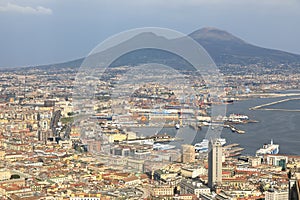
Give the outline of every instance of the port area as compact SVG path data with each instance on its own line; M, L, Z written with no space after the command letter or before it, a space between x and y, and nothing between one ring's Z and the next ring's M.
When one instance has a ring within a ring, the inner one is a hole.
M179 141L183 141L183 139L181 138L169 136L171 135L163 134L157 134L147 137L143 137L132 139L128 139L121 141L113 141L116 143L142 143L140 144L149 143L166 143Z
M264 104L248 108L250 109L248 110L268 110L279 111L296 112L300 112L300 109L289 109L273 108L265 108L268 106L274 105L280 103L286 102L294 100L300 100L300 98L288 98L286 99L280 100Z
M160 121L149 121L144 123L140 123L137 121L132 123L124 122L119 122L119 126L130 130L130 128L157 128L161 127L166 128L172 128L177 129L177 130L182 128L187 127L191 128L195 130L201 130L204 126L208 127L212 129L219 127L228 128L233 132L240 134L244 134L246 132L236 127L236 125L241 124L255 123L259 122L259 121L251 119L250 120L248 116L240 114L234 114L234 113L227 116L218 116L214 117L204 116L199 116L198 115L196 119L188 120L182 120L182 117L178 120ZM113 124L110 126L114 126Z
M230 144L225 146L223 146L223 151L225 155L225 157L233 157L241 155L241 153L244 149L245 148L241 148L239 144L235 143L234 144Z
M235 124L239 124L241 123L226 122L224 123L211 123L208 125L204 125L206 126L211 126L212 129L214 129L214 127L223 126L221 127L228 128L233 132L240 134L244 134L246 132L243 130L239 129L233 125ZM258 122L259 121L254 121L250 123ZM203 125L199 125L199 127L202 127Z

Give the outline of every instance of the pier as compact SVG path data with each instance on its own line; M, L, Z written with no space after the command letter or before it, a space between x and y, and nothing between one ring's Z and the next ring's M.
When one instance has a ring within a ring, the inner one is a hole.
M231 149L231 148L239 146L239 144L235 143L231 144L230 144L223 147L225 149Z
M277 104L280 103L289 101L294 100L300 100L300 98L287 98L289 99L285 99L276 101L273 102L260 105L249 108L249 110L259 110L257 109L264 110L268 110L281 111L296 112L300 112L300 110L298 109L288 109L272 108L264 108L264 107Z
M239 134L244 134L245 132L246 131L237 128L232 125L226 125L223 127L230 128L232 132L235 132Z
M225 155L225 157L234 157L242 154L240 153L245 149L241 147L239 147L239 144L235 143L234 144L230 144L223 147Z

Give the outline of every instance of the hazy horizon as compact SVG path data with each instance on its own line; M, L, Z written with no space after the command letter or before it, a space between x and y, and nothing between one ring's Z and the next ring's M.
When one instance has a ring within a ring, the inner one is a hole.
M57 2L46 0L40 1L36 0L20 1L0 0L0 24L2 29L0 63L1 67L11 67L57 63L68 61L86 56L95 46L110 36L129 29L144 27L160 27L173 29L187 34L204 27L215 27L226 31L250 43L261 47L281 50L292 53L300 54L300 29L298 25L300 2L293 0L284 1L274 0L264 0L260 1L246 0L242 2L231 0L202 0L174 1L166 0L142 1L132 0L124 2L119 0L108 1L104 0L100 1L92 0L87 3L81 0L75 1L65 0Z

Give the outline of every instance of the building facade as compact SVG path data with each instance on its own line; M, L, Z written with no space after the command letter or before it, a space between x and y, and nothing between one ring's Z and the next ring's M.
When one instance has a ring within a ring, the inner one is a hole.
M191 145L186 144L182 145L182 162L185 163L191 163L195 162L195 147L192 145Z
M208 165L208 185L211 189L212 188L217 184L220 184L222 181L222 147L221 143L217 140L211 140L209 143Z
M266 192L265 195L265 200L288 200L289 198L289 192L287 191L280 191L274 190L270 190Z

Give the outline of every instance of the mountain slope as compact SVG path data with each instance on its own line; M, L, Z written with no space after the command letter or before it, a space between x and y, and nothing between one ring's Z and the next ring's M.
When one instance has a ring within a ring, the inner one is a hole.
M189 35L206 49L212 57L216 63L221 64L250 64L265 63L263 64L271 63L275 64L282 63L287 63L300 62L300 55L293 54L282 51L269 49L256 46L250 44L240 39L225 31L220 30L215 28L204 28L194 32Z
M298 55L282 51L269 49L260 47L250 44L235 36L225 31L215 28L202 28L188 35L201 45L202 45L218 65L237 64L245 65L254 64L259 64L262 66L275 66L279 64L286 64L295 63L300 64L300 55ZM178 68L191 66L186 61L170 52L154 49L142 49L125 54L113 62L111 66L130 65L136 65L146 63L159 63L168 65ZM38 66L45 68L52 67L56 68L65 67L80 67L83 60L83 58L68 62L50 65ZM167 39L151 34L144 33L136 36L139 40L143 40L143 37L153 37L154 40L165 40L165 42L169 42ZM113 49L108 51L114 52ZM181 42L179 38L177 42Z

